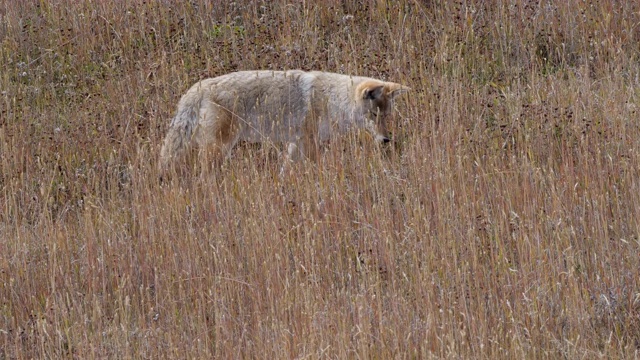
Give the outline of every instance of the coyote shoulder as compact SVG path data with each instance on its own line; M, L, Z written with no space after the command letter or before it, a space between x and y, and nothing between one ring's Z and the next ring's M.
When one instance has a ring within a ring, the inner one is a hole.
M389 142L386 120L391 111L394 98L401 93L410 89L399 84L370 78L315 71L307 72L299 70L283 71L260 70L236 72L200 81L193 85L182 97L163 143L160 156L160 167L165 168L178 156L195 143L199 147L212 149L220 156L226 156L238 141L256 142L273 141L287 144L288 158L294 160L301 156L310 156L312 147L329 138L333 132L342 133L355 128L366 128L378 142Z

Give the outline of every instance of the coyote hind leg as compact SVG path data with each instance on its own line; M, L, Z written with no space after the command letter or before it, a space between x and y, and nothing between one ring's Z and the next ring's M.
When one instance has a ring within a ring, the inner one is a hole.
M218 166L229 157L231 151L239 139L241 131L239 124L234 118L233 113L214 103L203 104L200 122L195 134L195 139L200 149L198 155L202 164L207 166L214 165Z

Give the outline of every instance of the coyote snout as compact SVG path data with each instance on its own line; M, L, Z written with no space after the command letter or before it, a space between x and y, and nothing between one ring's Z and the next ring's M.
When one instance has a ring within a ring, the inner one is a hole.
M199 146L212 148L219 156L227 156L238 141L257 142L269 141L287 143L288 157L292 161L301 156L310 156L312 148L327 140L335 133L343 133L355 128L366 128L378 143L387 143L391 140L387 127L387 119L392 112L394 98L410 89L399 84L370 78L344 75L325 72L305 72L300 70L284 71L264 71L242 71L200 81L191 87L181 99L164 141L160 157L160 168L165 169L173 158L179 155L194 142Z

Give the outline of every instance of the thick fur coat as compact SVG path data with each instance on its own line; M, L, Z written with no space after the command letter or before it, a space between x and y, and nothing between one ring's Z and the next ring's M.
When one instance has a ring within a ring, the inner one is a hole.
M161 149L160 166L165 169L172 160L195 143L199 147L213 150L219 156L226 156L238 141L257 142L271 141L288 144L288 158L292 160L312 154L310 150L320 142L327 140L335 133L343 133L355 128L366 128L378 142L388 142L387 117L391 113L394 97L409 89L399 84L370 78L315 71L307 72L299 70L283 71L256 71L241 71L203 80L193 85L182 97Z

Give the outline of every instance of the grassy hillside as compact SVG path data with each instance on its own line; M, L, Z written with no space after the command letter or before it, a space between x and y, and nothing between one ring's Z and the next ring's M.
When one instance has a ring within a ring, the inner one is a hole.
M57 358L635 358L640 351L640 5L633 1L360 1L328 2L174 1L0 1L0 359ZM317 162L296 163L295 176L277 177L282 160L277 144L238 147L224 167L207 174L193 166L183 177L159 184L156 164L160 145L181 94L197 80L243 69L292 69L321 70L374 77L405 84L414 90L399 100L392 125L394 147L377 149L365 133L332 140Z

